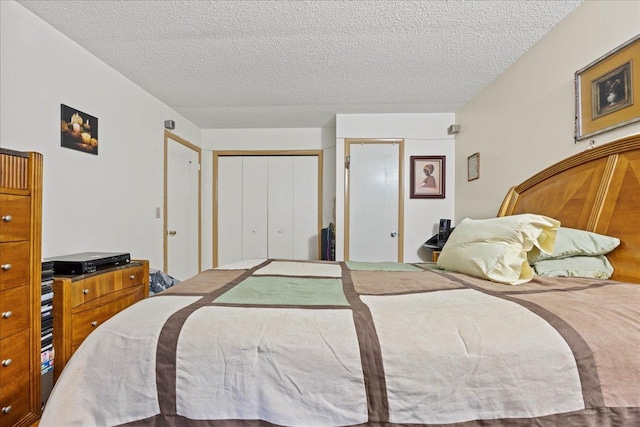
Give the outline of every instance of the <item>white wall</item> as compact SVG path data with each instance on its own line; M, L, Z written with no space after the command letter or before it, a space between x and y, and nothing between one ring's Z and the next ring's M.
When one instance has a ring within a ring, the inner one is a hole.
M456 121L462 128L456 139L456 222L466 217L486 218L495 216L503 199L510 187L520 183L539 171L567 157L587 148L591 139L598 145L624 136L640 132L640 123L630 125L574 143L574 126L575 106L574 73L633 37L640 32L640 1L586 1L562 21L499 77L456 113ZM480 179L468 183L466 173L467 157L476 152L480 152Z
M163 219L155 219L155 207L163 207L163 120L172 119L176 122L175 133L195 144L200 145L200 130L168 107L15 2L3 0L0 4L0 64L0 143L2 147L25 151L37 151L44 155L43 220L43 257L88 251L128 251L136 258L149 259L152 267L163 268ZM60 147L60 103L70 106L99 118L99 155L95 156Z
M402 178L404 183L404 262L430 261L430 252L422 248L422 244L436 232L440 218L452 218L454 212L455 165L454 158L455 150L454 137L447 135L447 129L454 121L454 113L440 114L337 114L336 120L336 260L344 260L344 180L345 174L344 161L345 139L356 138L364 138L381 139L385 138L404 139L404 174ZM408 184L410 179L410 159L411 155L446 155L446 194L444 199L410 199L410 189Z

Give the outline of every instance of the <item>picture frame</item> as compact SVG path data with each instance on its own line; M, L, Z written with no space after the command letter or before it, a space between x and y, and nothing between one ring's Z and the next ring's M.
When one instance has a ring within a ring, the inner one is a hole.
M575 74L576 110L575 138L576 142L632 123L640 121L640 34L633 38L579 70Z
M61 146L67 148L98 156L98 118L66 105L61 104Z
M477 152L467 157L467 163L468 181L472 181L478 179L479 179L480 159L479 153Z
M446 156L410 156L410 198L445 198L446 178Z

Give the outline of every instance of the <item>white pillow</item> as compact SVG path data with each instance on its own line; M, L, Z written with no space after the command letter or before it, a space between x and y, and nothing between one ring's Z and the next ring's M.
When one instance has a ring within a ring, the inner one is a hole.
M534 264L534 268L537 274L541 276L554 277L581 277L601 279L606 279L610 278L614 271L613 267L604 255L596 256L581 256L569 257L558 259L549 259L538 262Z
M516 215L480 220L465 219L457 225L444 246L437 260L437 266L442 269L459 272L507 284L516 285L532 280L533 272L527 260L527 254L533 247L550 254L554 247L557 229L560 225L559 221L545 216L533 214Z
M572 228L560 227L558 230L554 249L551 254L546 254L535 247L529 252L528 257L529 263L534 264L537 262L548 259L557 259L578 256L594 256L606 254L616 248L621 243L618 238L602 235L587 231Z

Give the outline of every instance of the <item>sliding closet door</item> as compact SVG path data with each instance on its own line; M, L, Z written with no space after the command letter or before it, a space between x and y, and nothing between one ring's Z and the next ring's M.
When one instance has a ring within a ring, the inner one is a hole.
M268 218L267 214L268 198L268 159L260 156L249 156L243 157L242 176L242 246L242 259L268 258Z
M268 162L268 208L267 212L268 222L268 258L292 259L294 255L294 231L293 227L294 219L294 193L293 156L274 156L263 159Z
M286 259L318 259L318 245L318 163L317 156L273 156L268 158L268 257Z
M218 156L217 179L217 221L218 225L217 230L217 265L222 265L241 260L243 255L242 234L243 178L243 158L238 156Z
M293 160L293 166L294 184L293 225L295 238L294 242L293 255L293 259L319 259L318 248L318 196L319 164L317 156L296 156Z
M300 259L318 259L318 246L319 160L318 155L284 155L278 156L256 155L229 155L217 157L215 210L216 214L216 267L242 260L258 258Z

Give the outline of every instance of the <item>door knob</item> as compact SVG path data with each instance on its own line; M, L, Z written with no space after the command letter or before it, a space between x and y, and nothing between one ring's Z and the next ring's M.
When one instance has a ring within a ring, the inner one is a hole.
M173 230L172 230L167 233L171 236L173 236L177 234L177 231Z
M397 237L397 233L396 231L392 231L390 234L391 237L393 238Z

